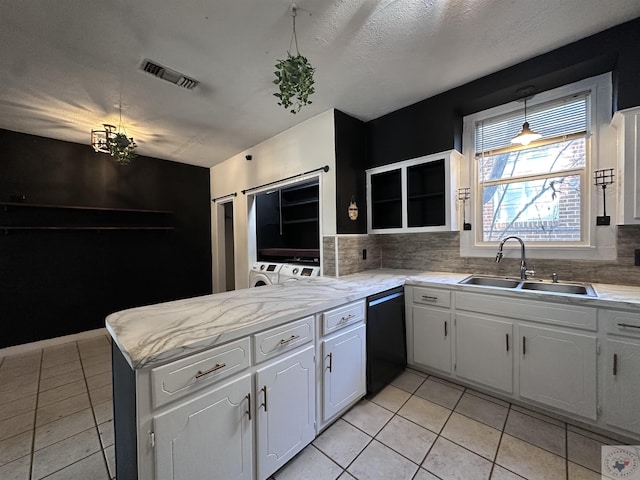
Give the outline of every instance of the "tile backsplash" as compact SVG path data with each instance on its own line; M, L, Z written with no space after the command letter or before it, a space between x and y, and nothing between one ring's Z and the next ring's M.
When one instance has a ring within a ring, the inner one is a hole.
M342 276L370 269L381 268L409 269L431 271L492 274L513 276L519 273L519 259L506 259L497 265L493 258L469 257L460 257L460 232L436 232L431 233L396 234L382 235L341 235L323 238L325 275ZM618 259L613 261L563 260L560 267L557 260L536 259L528 263L535 266L538 278L546 278L556 271L561 280L586 281L590 282L640 286L640 267L634 266L634 250L640 247L640 226L629 225L618 227L617 238ZM367 249L367 260L362 259L362 249Z

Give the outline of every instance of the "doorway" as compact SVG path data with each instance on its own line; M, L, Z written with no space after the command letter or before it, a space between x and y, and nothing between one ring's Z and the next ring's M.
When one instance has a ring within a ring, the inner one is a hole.
M219 270L218 277L221 283L218 291L229 291L235 289L235 273L234 222L234 202L231 200L226 202L218 204L218 251L218 264Z

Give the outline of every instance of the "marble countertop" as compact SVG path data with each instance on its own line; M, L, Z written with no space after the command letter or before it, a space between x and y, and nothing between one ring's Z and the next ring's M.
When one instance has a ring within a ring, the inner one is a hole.
M281 284L209 295L125 310L109 315L106 320L106 328L132 368L136 369L153 367L244 336L313 314L405 284L450 288L461 291L492 292L497 295L593 306L603 306L636 310L640 313L640 287L593 284L598 294L598 298L587 298L574 295L556 295L545 292L507 290L457 284L469 274L427 272L381 269L363 272L339 278L320 277L289 280Z

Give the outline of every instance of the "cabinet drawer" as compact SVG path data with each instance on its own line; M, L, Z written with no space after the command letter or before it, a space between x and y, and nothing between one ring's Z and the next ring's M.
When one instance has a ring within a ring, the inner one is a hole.
M251 363L250 352L250 341L247 337L176 361L153 369L151 375L153 407L157 407L174 400L202 387L239 372L248 367Z
M284 352L288 351L313 340L313 333L314 317L310 316L260 333L254 335L255 343L255 358L257 363L265 360Z
M415 303L424 304L449 308L451 304L451 291L420 287L413 287L413 302Z
M338 330L344 327L364 320L365 316L365 302L361 301L343 306L323 313L323 334L326 335L331 332Z
M598 316L600 320L605 326L607 334L614 334L629 337L640 337L640 313L635 313L622 311L608 310L598 310Z

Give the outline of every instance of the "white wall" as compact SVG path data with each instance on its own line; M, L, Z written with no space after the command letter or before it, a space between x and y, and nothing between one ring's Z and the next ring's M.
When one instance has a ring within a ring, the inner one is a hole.
M334 130L334 111L331 109L261 143L211 168L210 173L211 195L214 198L238 192L234 199L235 265L236 288L244 288L248 286L248 272L255 253L250 253L251 243L255 243L255 239L250 238L249 213L250 205L246 196L240 191L328 165L330 168L329 172L321 174L320 181L321 235L335 235L336 229L335 135ZM224 255L224 251L219 252L218 226L222 224L217 217L219 210L212 205L213 292L220 292L224 285L224 269L219 256ZM247 154L253 155L251 162L244 159Z

